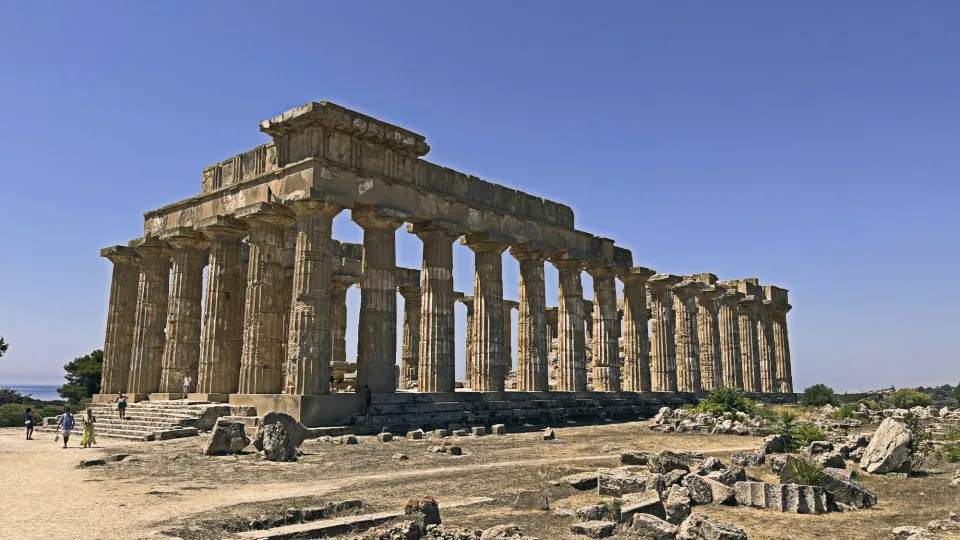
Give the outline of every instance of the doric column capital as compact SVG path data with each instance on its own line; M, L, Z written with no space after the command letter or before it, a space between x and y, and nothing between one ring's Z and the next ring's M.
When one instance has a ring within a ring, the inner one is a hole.
M402 285L397 288L398 292L408 301L415 298L419 300L421 293L421 287L418 285Z
M506 299L502 300L502 301L505 312L507 310L518 309L519 307L519 302L517 301L509 300Z
M140 257L136 250L128 246L116 245L101 249L100 253L101 257L107 258L115 265L129 265L138 264Z
M680 276L669 274L658 274L651 276L648 280L648 286L654 290L670 290L676 285L682 282L683 280Z
M156 257L169 259L172 253L172 247L165 241L155 237L144 237L130 242L129 247L135 248L141 259L148 257Z
M775 305L775 309L778 314L785 315L792 309L792 305L780 303Z
M371 229L394 230L398 229L404 222L412 217L410 213L402 210L377 206L371 207L354 208L351 212L351 219L361 227L365 229Z
M734 290L725 289L720 292L716 298L717 304L728 306L737 306L741 300L746 296Z
M693 280L686 279L675 285L674 285L672 289L675 294L681 298L688 299L697 296L703 291L705 286L703 284Z
M177 249L191 249L202 250L209 246L209 242L208 238L198 231L190 227L175 227L177 228L167 229L161 233L161 238Z
M762 300L758 297L754 295L744 295L739 301L739 305L742 312L749 315L755 315L759 312Z
M618 274L618 270L611 266L596 265L592 263L588 263L586 266L586 272L594 278L607 278L614 277Z
M360 276L354 275L336 273L333 274L331 279L334 287L339 287L345 289L347 289L352 286L359 283L360 279Z
M466 246L476 253L501 253L516 242L515 238L497 233L491 232L481 232L479 233L467 233L461 240L461 244Z
M583 260L570 258L558 258L551 256L551 262L557 270L574 270L581 271L584 269L585 263Z
M334 217L342 211L343 207L335 202L335 198L332 194L316 188L311 187L305 190L296 191L283 198L283 204L290 208L296 215L307 214L319 214Z
M512 256L519 261L526 260L538 261L542 262L547 260L550 256L550 250L548 246L535 242L526 242L511 246L509 251Z
M644 267L632 267L619 274L618 277L623 283L638 282L646 282L657 273L652 269Z
M260 202L240 208L235 213L235 218L250 222L258 222L280 226L286 228L293 224L295 220L295 216L292 210L284 205L272 203L266 203Z
M760 302L760 308L762 313L767 314L772 314L777 307L775 301L765 299Z
M228 216L214 216L197 221L196 229L200 231L206 236L210 238L238 239L246 236L248 232L248 228L246 224L238 219Z
M407 231L418 236L422 240L427 237L443 237L448 238L451 243L462 235L466 233L466 227L454 222L443 220L435 219L433 220L412 223L407 226Z

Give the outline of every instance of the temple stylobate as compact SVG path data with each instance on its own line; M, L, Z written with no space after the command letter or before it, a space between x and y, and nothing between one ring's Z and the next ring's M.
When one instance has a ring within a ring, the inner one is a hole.
M493 393L517 400L548 392L602 392L634 399L641 394L667 393L689 401L713 387L738 387L767 397L793 393L786 315L790 308L785 289L762 285L754 278L719 282L711 273L679 277L633 266L633 253L610 240L576 229L572 208L424 161L429 148L423 136L327 102L313 102L259 124L274 141L204 169L200 195L145 213L144 237L101 251L114 264L104 354L101 402L123 391L134 401L190 398L290 412L306 423L335 423L362 409L366 388L374 395L415 392L468 400L468 392ZM359 286L360 304L355 382L346 393L336 385L346 362L347 289ZM403 226L423 242L421 270L396 266L396 233ZM475 259L473 293L455 292L453 285L453 249L470 249ZM465 381L456 381L456 304L467 307ZM342 243L332 237L332 220L344 212L363 230L363 244ZM547 307L544 274L551 265L559 275L558 307ZM503 282L504 257L519 263L521 280L515 292ZM593 276L593 300L583 298L582 273ZM402 317L402 347L397 351L397 317ZM512 330L512 309L519 310L518 328ZM398 293L405 308L398 314Z

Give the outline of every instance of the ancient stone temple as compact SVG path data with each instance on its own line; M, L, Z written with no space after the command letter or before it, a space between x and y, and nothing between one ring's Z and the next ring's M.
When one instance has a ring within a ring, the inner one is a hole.
M144 214L144 237L101 251L113 264L100 403L122 390L134 401L188 398L285 411L312 425L341 422L364 409L363 395L368 388L377 402L401 403L390 394L442 396L446 400L468 402L481 393L505 402L527 403L553 395L612 395L622 403L656 403L657 399L693 400L701 392L724 386L743 388L763 398L778 399L793 391L786 315L790 308L786 289L762 285L754 278L718 282L711 273L680 277L634 266L632 253L611 240L577 229L571 207L436 165L423 159L430 149L421 135L327 102L313 102L262 122L259 129L274 140L204 169L200 194ZM397 268L395 237L401 229L423 242L421 269ZM453 249L470 249L475 262L472 293L453 290ZM347 289L360 288L356 364L346 359ZM347 244L332 238L332 220L345 212L363 231L363 244ZM559 273L558 306L546 306L545 273ZM520 286L503 282L503 264L519 264ZM467 338L467 358L455 358L456 333ZM466 306L467 328L455 329L457 304ZM583 273L593 277L592 295L584 299ZM457 364L466 367L466 381L456 381ZM397 351L397 326L402 319L402 347ZM513 309L519 313L517 329L511 325Z

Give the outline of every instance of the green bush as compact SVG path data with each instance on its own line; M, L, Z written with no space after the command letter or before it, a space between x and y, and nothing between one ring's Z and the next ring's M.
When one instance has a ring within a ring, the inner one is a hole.
M884 402L891 408L906 409L919 406L924 407L929 406L933 404L933 400L928 394L911 389L900 389L885 398Z
M689 409L695 413L704 413L719 417L725 414L730 414L740 412L748 414L754 414L757 410L757 403L748 398L742 390L731 388L718 388L710 392L706 398L702 400L695 406Z
M25 425L25 413L27 407L19 404L7 403L9 404L0 405L0 427L17 427ZM35 418L35 426L39 420Z
M919 448L921 444L932 439L932 434L926 430L920 418L916 415L912 413L907 413L904 417L904 422L912 437L912 448L915 449Z
M833 412L833 417L837 419L851 419L856 417L857 415L858 408L857 404L851 403L843 403L838 409Z
M823 406L829 404L837 404L838 400L835 395L833 389L821 383L809 387L805 389L801 397L801 401L804 405L817 406Z
M30 396L25 396L14 389L8 388L0 388L0 405L11 404L21 404Z
M960 462L960 444L951 444L943 447L942 451L940 452L941 458L947 461L952 463L956 463Z
M808 446L813 442L826 440L826 433L822 430L810 424L799 424L794 426L791 432L791 449L795 450Z
M815 462L804 460L796 460L791 463L791 470L799 485L818 485L823 473L823 467Z
M793 432L796 426L796 422L798 418L797 414L791 411L780 411L773 420L773 426L772 428L773 434L779 435L783 441L785 450L789 451L793 451Z

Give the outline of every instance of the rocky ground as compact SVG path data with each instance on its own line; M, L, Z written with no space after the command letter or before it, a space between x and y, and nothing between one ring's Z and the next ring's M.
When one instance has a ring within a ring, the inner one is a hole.
M631 450L655 453L665 449L700 452L733 466L733 453L760 449L762 436L689 433L662 433L650 430L651 422L555 427L556 440L543 440L541 431L446 439L462 449L462 455L427 451L439 443L436 439L380 441L377 437L357 437L357 444L340 444L339 439L305 441L299 448L304 454L292 463L267 461L250 446L245 454L226 456L202 456L208 437L149 443L123 443L104 440L101 448L61 450L47 433L30 442L21 440L21 429L0 429L0 477L9 494L0 517L0 538L155 538L213 539L228 538L254 521L286 514L291 508L323 508L332 502L362 499L364 512L396 510L412 499L431 495L440 501L489 496L490 502L444 510L443 527L459 531L486 530L511 523L524 535L545 538L586 538L571 531L571 526L583 519L563 510L614 502L614 496L599 495L597 490L579 491L559 480L574 473L595 474L599 468L621 468L621 453ZM741 506L695 505L693 512L737 525L755 540L834 538L869 539L891 538L894 527L924 526L960 510L960 486L950 485L958 466L936 463L923 472L909 477L862 475L859 481L877 496L878 502L872 509L811 515L787 514ZM519 492L545 493L549 510L515 509ZM757 480L777 482L768 463L746 467L745 474ZM79 461L129 453L124 461L104 460L104 464L78 468ZM63 531L51 521L56 514L72 516ZM630 532L622 526L613 533L622 538ZM435 528L430 531L434 537L452 537ZM960 538L947 531L940 538ZM863 431L871 433L875 426L864 426Z

